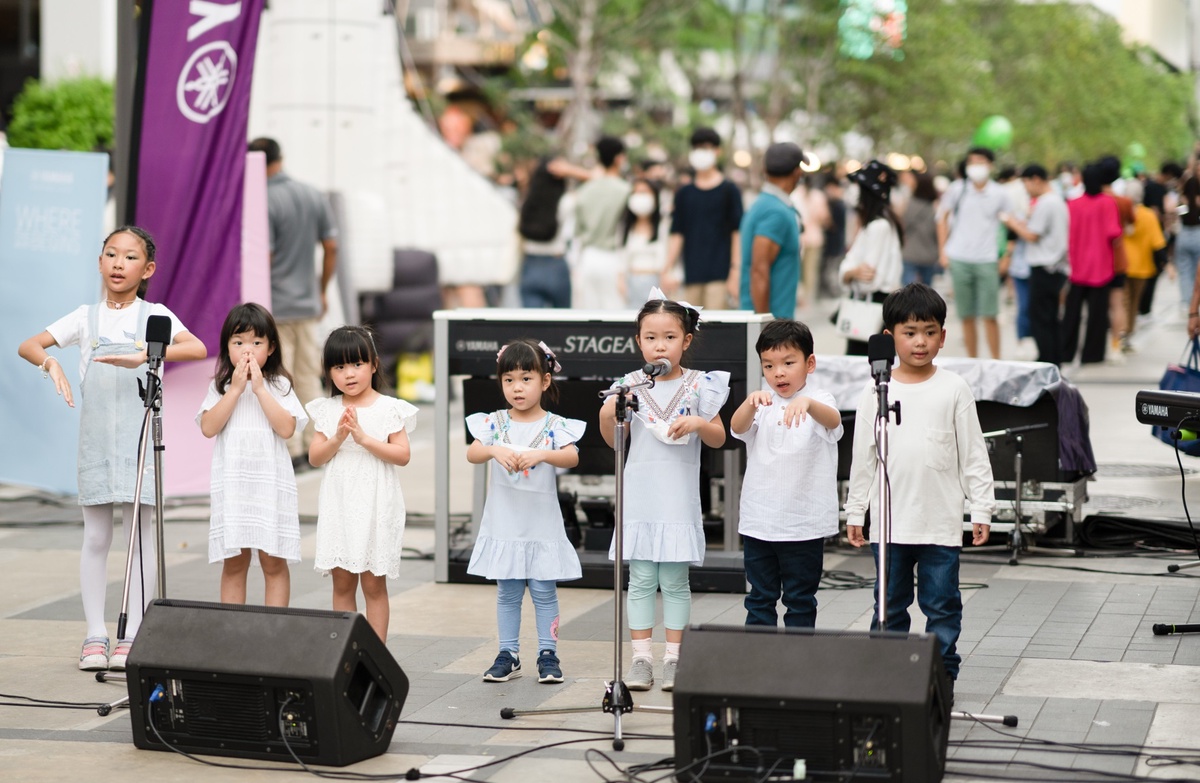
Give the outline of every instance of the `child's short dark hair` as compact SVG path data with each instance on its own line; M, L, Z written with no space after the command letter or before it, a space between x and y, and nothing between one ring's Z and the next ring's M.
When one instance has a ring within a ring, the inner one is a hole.
M553 381L553 371L555 360L552 353L547 353L538 342L531 339L517 339L505 344L497 358L497 380L503 390L502 376L509 372L535 372L540 378L549 373L552 377L550 386L542 394L553 403L558 402L558 390Z
M946 302L938 292L923 283L914 282L888 295L881 306L885 328L891 330L911 320L926 321L935 321L944 328L947 312Z
M814 349L814 341L810 328L804 323L790 319L779 318L771 321L764 325L756 342L756 351L760 357L765 351L784 347L793 347L799 350L806 358L813 355Z
M338 396L342 393L332 382L331 371L336 366L357 362L372 364L375 369L371 381L372 389L381 393L385 388L380 366L380 360L372 333L368 328L361 326L343 326L334 330L327 339L323 351L323 370L325 378L329 381L333 394Z

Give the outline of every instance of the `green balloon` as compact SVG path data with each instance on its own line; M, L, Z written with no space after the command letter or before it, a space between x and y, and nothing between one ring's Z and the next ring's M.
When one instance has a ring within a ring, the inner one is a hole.
M1011 146L1013 138L1013 127L1011 123L1006 117L999 115L993 115L984 119L978 127L972 138L972 145L980 146L995 150L1005 150Z
M1126 153L1126 157L1132 160L1139 161L1145 159L1147 152L1145 147L1142 143L1134 141L1127 146Z

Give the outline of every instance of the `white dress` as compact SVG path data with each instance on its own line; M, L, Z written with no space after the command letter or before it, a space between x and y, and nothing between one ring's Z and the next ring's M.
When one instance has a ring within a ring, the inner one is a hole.
M405 508L397 466L380 460L348 436L326 466L319 495L315 569L325 571L337 567L353 573L368 573L395 578L399 575L405 519ZM381 395L371 405L357 408L359 425L369 436L384 441L395 432L413 430L418 409L406 401ZM306 405L316 430L329 438L334 438L344 407L340 396L314 400Z
M672 421L682 415L698 415L709 421L718 414L729 395L729 373L685 370L682 377L671 381L658 381L653 389L637 390L640 407L630 423L630 445L624 473L623 559L659 562L686 562L702 566L705 550L699 483L701 443L698 432L670 444L663 440ZM646 376L638 370L616 382L613 386L643 382ZM609 559L615 558L615 540L609 551Z
M478 535L467 572L490 579L524 579L563 581L581 578L581 567L577 552L567 538L557 492L556 469L544 462L520 473L508 473L496 460L489 460L490 484ZM487 414L479 413L466 417L467 428L473 437L485 445L502 445L517 452L537 449L556 450L577 442L587 428L584 422L550 414L534 422L513 422L505 411Z
M225 426L216 436L211 469L211 513L209 539L209 563L215 563L240 554L242 549L256 549L292 563L300 561L300 535L295 474L285 440L274 432L251 386L248 382ZM308 423L308 417L286 379L265 383L272 396L296 421L297 431ZM222 396L213 381L195 419L199 425L203 413L214 407Z

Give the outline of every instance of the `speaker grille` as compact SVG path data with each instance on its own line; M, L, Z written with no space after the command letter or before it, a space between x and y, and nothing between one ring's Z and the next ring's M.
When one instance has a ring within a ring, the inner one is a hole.
M837 735L835 729L835 716L829 713L796 712L792 711L744 708L740 710L739 725L742 744L764 750L762 763L768 767L781 758L805 759L815 769L831 769L837 767Z
M255 741L265 741L271 737L270 726L273 719L269 705L265 702L263 688L250 685L184 680L183 685L184 713L189 732L195 736L204 738Z

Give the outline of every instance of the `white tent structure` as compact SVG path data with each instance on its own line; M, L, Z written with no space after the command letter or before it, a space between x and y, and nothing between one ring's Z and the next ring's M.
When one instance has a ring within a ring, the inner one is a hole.
M319 1L274 3L263 15L251 97L250 136L271 136L281 143L286 172L325 191L341 193L345 206L345 225L340 227L352 284L358 292L390 289L393 248L419 248L437 254L442 285L486 285L512 282L518 266L517 209L493 185L468 166L413 109L404 91L395 17L383 14L378 0Z

